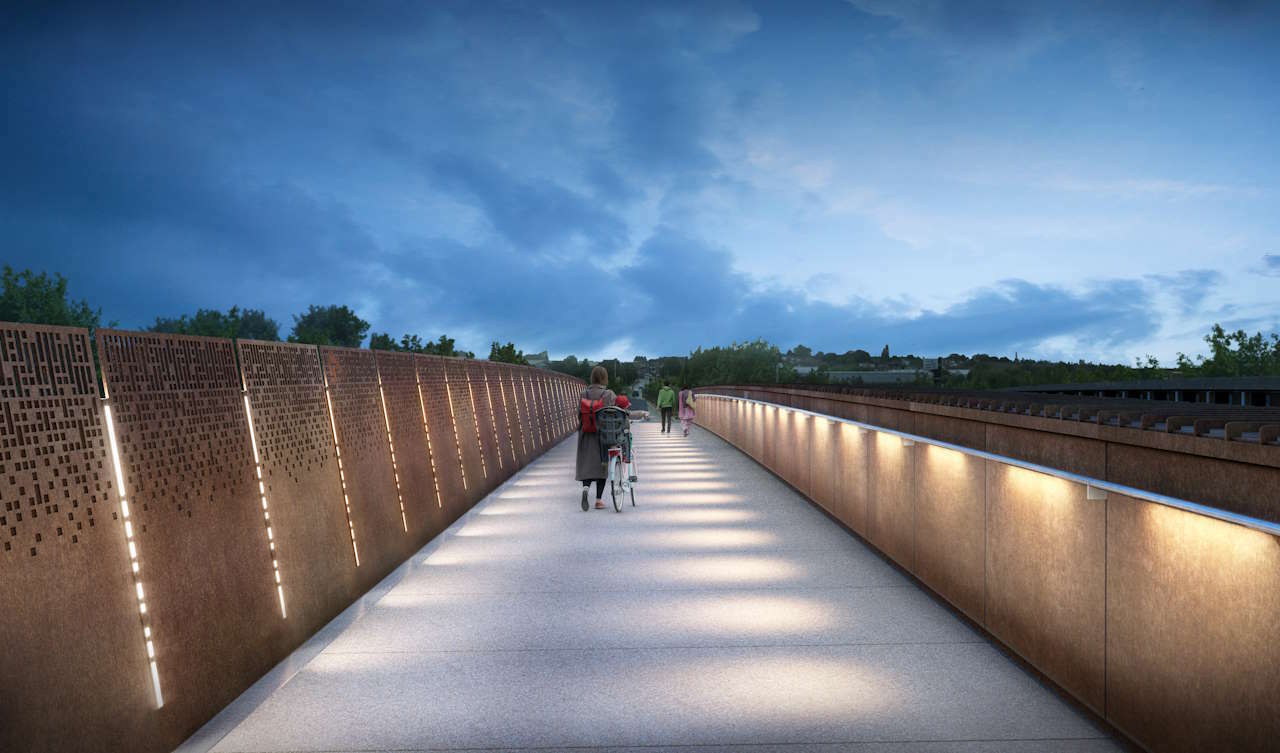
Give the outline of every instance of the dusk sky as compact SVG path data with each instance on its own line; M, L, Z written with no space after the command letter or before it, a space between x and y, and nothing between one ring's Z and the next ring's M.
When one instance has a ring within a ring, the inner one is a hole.
M1212 323L1272 332L1280 322L1280 3L971 3L834 0L830 2L620 3L170 4L146 12L103 2L0 17L0 70L4 91L0 219L4 264L67 275L72 295L102 307L104 317L130 329L201 308L262 307L283 326L309 304L349 303L379 331L450 335L482 355L495 338L528 350L601 357L684 353L694 347L762 337L781 345L929 354L975 352L1118 360L1204 351L1200 339Z

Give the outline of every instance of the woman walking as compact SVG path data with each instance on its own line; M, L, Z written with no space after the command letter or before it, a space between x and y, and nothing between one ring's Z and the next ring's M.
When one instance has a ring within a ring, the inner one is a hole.
M683 436L687 437L689 434L690 427L695 416L695 410L694 406L695 402L693 391L686 385L684 385L678 396L678 414L682 425Z
M592 370L590 376L591 384L581 393L579 412L580 425L576 458L576 479L582 482L581 508L584 512L589 510L588 492L591 482L595 482L596 496L595 509L605 509L602 499L607 473L607 466L599 436L595 426L594 412L601 408L614 405L616 398L615 394L607 388L608 379L607 370L598 364Z

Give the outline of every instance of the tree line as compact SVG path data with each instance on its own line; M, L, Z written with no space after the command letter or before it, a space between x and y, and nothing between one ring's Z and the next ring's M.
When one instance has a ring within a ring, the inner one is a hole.
M92 308L86 300L72 300L68 295L66 278L59 274L36 273L29 269L19 272L6 264L0 276L0 321L6 321L82 327L95 330L104 325L101 308ZM253 340L280 341L280 325L262 310L232 306L228 311L200 308L195 313L172 317L158 317L146 330L151 332ZM285 340L294 343L350 347L361 347L372 325L346 305L310 305L307 310L293 316L293 326ZM396 341L389 333L374 332L369 338L369 348L468 358L476 358L474 353L456 348L454 339L442 334L437 340L424 342L418 334L406 334ZM509 342L504 345L494 340L491 345L490 360L528 365L524 354ZM116 322L105 322L106 327L117 326Z
M1209 353L1194 356L1178 353L1173 368L1165 368L1151 355L1130 365L1026 359L980 354L969 356L954 353L941 359L945 367L937 385L967 389L988 389L1042 384L1117 381L1171 377L1280 376L1280 333L1229 331L1215 323L1204 339ZM655 395L661 379L684 385L828 382L830 370L881 368L921 368L923 359L914 355L893 356L887 343L876 358L865 350L851 350L841 354L816 352L800 344L785 353L775 344L760 340L696 349L685 359L662 359L645 392ZM419 335L407 333L396 339L386 332L369 334L371 325L346 305L312 305L294 316L287 342L360 348L368 335L368 348L475 359L475 353L458 349L454 339L442 334L435 340L423 340ZM6 264L0 274L0 320L83 327L93 330L103 326L101 309L67 295L67 280L60 274L20 272ZM261 310L234 306L226 311L203 309L176 317L158 317L147 331L239 339L280 341L280 325ZM625 393L640 377L636 363L613 359L597 362L571 355L548 364L551 369L586 380L597 363L607 367L611 389ZM491 341L490 361L528 365L528 357L511 342ZM796 365L809 364L803 375Z

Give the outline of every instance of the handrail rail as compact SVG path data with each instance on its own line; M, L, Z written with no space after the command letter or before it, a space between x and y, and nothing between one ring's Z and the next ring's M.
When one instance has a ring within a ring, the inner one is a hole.
M1086 485L1093 488L1137 498L1150 502L1213 518L1280 537L1280 524L1124 485L1020 460L935 439L791 406L748 398L712 393L699 393L698 398L710 398L751 403L774 408L784 409L837 423L849 424L867 430L882 433L1000 463Z

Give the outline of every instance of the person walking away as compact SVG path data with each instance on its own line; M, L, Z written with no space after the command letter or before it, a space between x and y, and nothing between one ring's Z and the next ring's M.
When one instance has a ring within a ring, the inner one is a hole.
M695 399L693 391L686 384L680 392L678 397L679 415L684 436L688 437L691 424L695 416Z
M598 364L591 370L590 385L581 392L579 411L580 426L576 454L576 477L582 484L581 507L584 512L589 510L588 492L591 482L595 482L596 496L595 509L604 509L602 498L607 472L605 455L595 423L595 411L615 404L616 395L607 388L608 379L607 370Z
M664 380L663 385L660 390L657 397L657 405L660 411L661 417L661 429L660 433L669 433L671 424L672 413L676 398L676 394L672 389L667 381Z

